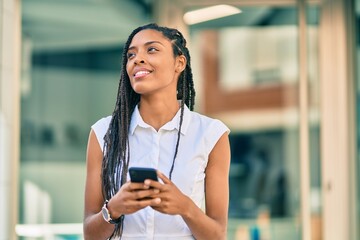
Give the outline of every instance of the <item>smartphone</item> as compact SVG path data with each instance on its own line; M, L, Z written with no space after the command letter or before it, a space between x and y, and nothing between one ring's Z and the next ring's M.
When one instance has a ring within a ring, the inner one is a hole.
M153 180L158 181L157 172L156 174L156 169L152 168L136 167L131 167L130 166L129 171L131 182L143 183L146 179L149 179Z

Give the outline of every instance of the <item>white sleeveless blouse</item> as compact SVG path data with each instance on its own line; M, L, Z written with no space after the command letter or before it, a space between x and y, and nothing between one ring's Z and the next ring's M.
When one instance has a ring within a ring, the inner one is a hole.
M208 157L214 146L222 135L229 130L222 122L191 111L185 105L183 123L177 157L175 161L174 169L172 175L172 180L177 187L185 194L192 199L195 204L200 208L204 209L203 205L205 194L204 190L205 171L208 161ZM171 167L175 149L180 118L180 109L171 121L167 123L157 131L152 127L144 122L140 115L137 106L132 116L129 132L130 156L129 166L156 168L168 176ZM127 240L174 239L181 240L194 239L190 230L184 221L181 216L163 214L154 210L150 206L132 214L126 215L124 221L124 227L122 239ZM102 150L104 143L104 136L110 124L111 116L98 120L92 127Z

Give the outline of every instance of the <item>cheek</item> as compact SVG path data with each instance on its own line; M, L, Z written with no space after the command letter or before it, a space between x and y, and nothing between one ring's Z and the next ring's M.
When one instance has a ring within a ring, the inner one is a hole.
M130 75L129 72L130 70L128 64L126 64L126 72L130 79Z
M169 61L165 61L161 63L160 62L162 69L162 73L168 75L172 75L176 73L176 69L174 63Z

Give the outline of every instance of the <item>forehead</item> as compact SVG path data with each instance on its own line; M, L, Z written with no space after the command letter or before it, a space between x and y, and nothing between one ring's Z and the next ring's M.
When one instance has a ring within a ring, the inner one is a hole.
M160 32L156 30L150 29L145 29L135 34L131 42L130 47L134 46L143 45L146 43L150 42L155 41L159 42L166 46L167 45L171 45L170 40L167 38Z

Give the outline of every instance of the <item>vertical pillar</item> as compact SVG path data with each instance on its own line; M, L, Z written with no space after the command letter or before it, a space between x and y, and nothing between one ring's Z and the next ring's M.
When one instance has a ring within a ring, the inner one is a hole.
M2 239L16 239L15 228L17 221L18 211L18 186L19 152L19 129L20 107L20 93L19 89L20 67L20 48L21 44L20 29L20 0L0 0L0 213L0 233Z
M322 88L321 99L321 107L322 111L321 122L321 139L323 206L323 240L332 240L345 239L354 240L359 238L355 236L357 227L355 214L357 213L355 201L356 189L354 183L356 157L355 156L355 134L354 113L355 109L354 66L355 40L353 27L354 21L354 15L353 0L324 0L322 3L322 11L320 25L320 35L322 40L320 40L320 84Z
M183 33L185 38L188 39L188 30L187 26L183 20L184 8L182 1L178 0L155 0L153 5L154 13L154 19L157 24L164 26L175 28L182 32Z
M197 59L197 55L195 53L195 49L191 49L191 45L190 38L189 29L188 25L184 22L183 18L186 8L184 1L180 0L154 0L153 7L153 18L156 23L160 25L174 28L178 29L183 35L187 41L187 46L189 49L192 60L191 61L194 79L194 82L197 93L196 96L196 101L197 103L195 107L197 109L201 109L202 104L201 99L201 80L200 73L195 70L200 70L199 63L200 65L200 60ZM196 53L199 54L199 52Z

